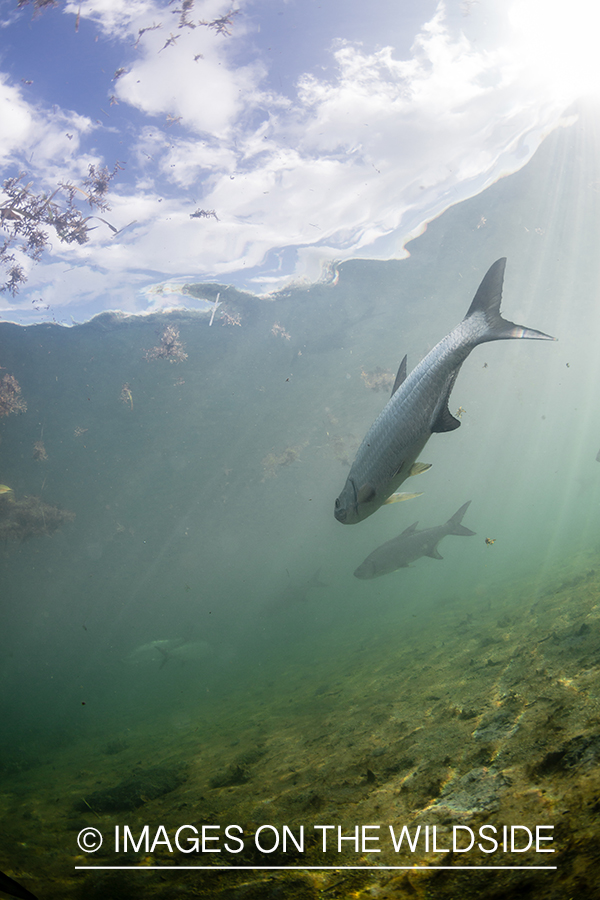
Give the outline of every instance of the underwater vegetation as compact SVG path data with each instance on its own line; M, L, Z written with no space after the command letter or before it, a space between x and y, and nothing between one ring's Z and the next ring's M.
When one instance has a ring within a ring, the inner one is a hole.
M385 370L377 367L372 371L367 371L361 368L361 377L366 387L376 392L382 391L386 392L391 391L394 383L395 373L391 370Z
M145 351L145 359L149 361L160 359L167 359L172 363L181 362L187 359L188 354L184 350L184 345L179 339L180 335L179 330L175 325L170 325L165 328L160 337L159 345Z
M290 465L299 460L301 451L308 445L306 441L301 444L296 446L289 446L279 453L269 453L262 459L262 463L264 474L262 481L269 477L276 477L279 468Z
M42 440L34 442L33 449L33 458L38 461L43 461L47 460L48 456L45 446Z
M21 388L14 376L7 374L0 378L0 417L19 412L24 413L27 409L27 405L25 401L21 396Z
M50 536L64 524L73 521L75 513L45 503L35 496L26 496L19 500L13 499L13 491L0 494L0 540L21 542L38 535L45 535Z

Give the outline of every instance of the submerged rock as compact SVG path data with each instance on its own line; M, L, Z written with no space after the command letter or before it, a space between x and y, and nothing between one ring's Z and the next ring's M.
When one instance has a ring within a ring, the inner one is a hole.
M173 791L187 780L182 767L162 766L157 766L151 768L140 770L131 777L112 787L94 792L83 799L77 801L74 805L77 810L81 812L91 809L98 813L106 813L131 810L136 809L144 803L155 799Z

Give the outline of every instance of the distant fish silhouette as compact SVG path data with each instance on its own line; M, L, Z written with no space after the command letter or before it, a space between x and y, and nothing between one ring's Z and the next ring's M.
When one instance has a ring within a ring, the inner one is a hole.
M29 891L13 879L1 872L0 873L0 891L12 897L19 898L22 900L39 900L36 896Z
M600 450L599 450L596 456L596 461L600 462Z
M417 521L398 536L379 547L370 554L356 570L353 574L360 579L372 579L393 572L410 564L423 556L427 556L437 559L443 559L437 548L440 541L447 535L473 536L475 533L461 524L462 519L471 501L468 501L443 525L417 531Z

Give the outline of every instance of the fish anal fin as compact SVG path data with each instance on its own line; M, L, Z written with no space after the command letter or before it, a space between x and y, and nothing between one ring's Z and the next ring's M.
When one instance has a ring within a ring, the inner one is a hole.
M374 499L376 492L375 487L370 483L366 483L361 486L357 493L357 499L358 503L365 503L370 501Z
M460 368L460 365L449 374L442 395L441 403L439 404L438 411L433 420L431 427L431 433L441 433L455 430L456 428L460 427L461 422L451 414L448 407L449 403L449 399Z
M458 428L461 424L460 420L453 416L450 412L447 404L444 404L433 423L431 427L432 433L442 433L452 431Z
M407 376L407 356L406 354L400 364L391 393L392 397L398 389L405 380Z
M439 552L438 553L437 546L433 548L428 552L423 555L436 559L441 560L443 559L443 558Z
M409 474L409 476L414 476L422 473L426 471L431 468L432 464L425 463L417 461L411 467Z

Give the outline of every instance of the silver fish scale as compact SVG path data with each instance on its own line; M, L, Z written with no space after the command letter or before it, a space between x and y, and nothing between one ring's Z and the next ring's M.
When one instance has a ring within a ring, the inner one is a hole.
M375 487L390 480L394 476L405 457L406 452L424 432L430 437L432 425L439 411L440 395L445 403L445 386L449 378L456 372L475 344L471 344L465 323L461 322L458 326L436 345L428 355L410 374L390 399L369 430L358 451L351 473L358 487L369 482ZM411 409L410 417L405 416L405 407L410 403ZM417 453L421 450L426 441L421 441Z
M389 498L406 479L433 431L450 431L459 424L448 411L447 403L460 367L473 348L483 342L510 339L532 339L555 340L547 334L520 326L502 318L500 308L506 259L502 257L492 265L484 277L462 322L436 345L401 384L369 430L359 449L343 489L336 501L334 513L339 522L350 524L359 522L371 515Z

